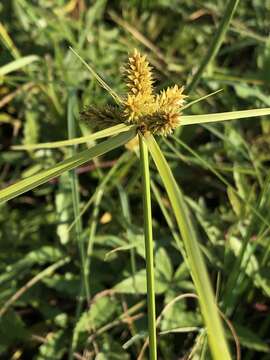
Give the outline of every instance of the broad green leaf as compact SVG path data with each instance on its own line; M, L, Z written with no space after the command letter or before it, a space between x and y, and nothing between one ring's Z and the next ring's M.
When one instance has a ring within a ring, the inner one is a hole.
M89 333L94 330L104 325L113 320L114 317L117 316L118 305L115 299L108 297L100 297L92 304L89 311L85 311L81 316L76 324L74 331L73 348L75 349L81 344L85 343Z
M79 293L80 289L80 280L79 276L69 272L67 272L63 274L59 274L57 273L53 274L49 277L45 277L42 281L47 286L62 294L65 294L66 299L67 298L74 298Z
M91 141L118 134L122 132L125 132L135 127L133 125L129 126L128 126L124 124L119 124L103 130L102 130L86 136L75 138L68 140L59 141L43 143L36 144L22 145L16 145L12 146L13 151L14 150L31 150L47 148L58 148L68 146L76 145L86 143Z
M176 329L180 327L185 327L183 328L190 327L200 327L202 323L202 321L201 316L197 313L193 311L188 311L184 310L181 304L177 303L175 303L164 315L162 318L160 328L161 326L161 331L167 331L172 329Z
M159 247L155 255L155 258L156 268L158 272L161 279L164 278L165 281L170 282L172 278L173 274L173 269L172 264L167 252L164 247Z
M164 293L168 288L171 284L173 274L173 270L171 261L166 251L163 247L160 247L155 254L155 292L158 294ZM131 276L123 280L114 287L115 290L121 293L125 293L134 294L138 293L143 294L147 294L146 271L147 270L143 269L136 272L134 276L135 277ZM134 285L135 282L136 288Z
M189 274L188 269L186 262L182 262L178 267L175 272L173 277L175 282L179 282L181 281L189 278Z
M127 131L105 141L68 159L61 162L56 165L33 176L20 181L12 185L7 188L0 191L0 203L5 202L15 197L35 188L40 185L60 175L64 172L75 168L89 161L93 158L101 155L111 150L124 144L133 138L136 134L134 129L130 129L132 130Z
M146 142L168 194L186 250L191 273L199 299L201 309L208 332L209 345L214 358L222 360L227 360L231 359L227 345L223 329L217 307L213 292L206 268L200 249L195 230L194 229L184 199L183 195L175 180L167 162L164 156L152 135L145 137Z
M147 292L146 275L146 271L147 270L143 269L136 272L134 276L131 276L123 280L116 285L113 288L116 292L128 294L146 294ZM165 280L160 278L160 274L157 273L155 277L155 293L157 294L161 294L165 292L168 287L169 284L163 281L163 280ZM134 284L135 282L136 286L135 288Z
M53 263L64 257L64 253L59 249L51 246L45 245L36 250L30 252L21 259L11 265L8 265L5 270L6 270L0 277L0 284L5 283L3 282L9 281L17 274L19 274L24 271L29 269L35 264L42 265L48 263Z
M190 115L182 116L181 119L181 125L190 125L206 123L211 122L216 122L230 120L255 117L266 115L270 115L270 108L262 108L264 109L259 109L245 110L229 112L198 115Z
M7 346L11 346L16 342L24 340L25 342L29 335L29 333L26 326L19 315L15 312L11 310L2 317L0 323L1 348L2 347Z
M23 67L32 63L33 62L38 60L39 59L38 56L34 55L28 55L30 56L26 56L13 61L1 67L0 68L0 77L12 72L18 70Z
M27 255L27 258L31 260L33 263L37 263L41 265L46 264L44 263L50 262L52 263L57 261L61 259L64 255L62 251L56 247L54 247L46 245L47 246L43 246L37 250L35 250L31 252Z

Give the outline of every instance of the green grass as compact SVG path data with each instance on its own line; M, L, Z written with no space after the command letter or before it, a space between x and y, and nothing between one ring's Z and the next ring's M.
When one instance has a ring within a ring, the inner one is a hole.
M236 358L236 333L243 360L268 359L270 323L268 319L270 287L269 204L269 65L270 61L268 3L256 1L159 1L154 2L62 1L35 3L29 0L3 3L0 8L0 40L2 47L0 66L1 88L0 111L0 180L0 247L1 251L0 280L0 357L4 359L36 358L40 360L72 358L85 359L170 359L186 357L204 359ZM122 64L134 46L147 55L155 71L156 85L159 89L175 84L186 85L189 95L182 117L182 125L172 137L141 140L139 145L122 146L136 135L134 127L122 124L96 132L80 121L78 112L90 104L102 105L117 102L125 90L120 76ZM221 311L226 321L220 320ZM139 146L143 156L139 159Z

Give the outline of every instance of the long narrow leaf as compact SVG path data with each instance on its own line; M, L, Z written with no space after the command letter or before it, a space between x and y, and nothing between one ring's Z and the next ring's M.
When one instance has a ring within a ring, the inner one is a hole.
M187 90L188 93L192 91L195 88L207 66L211 63L217 54L223 41L231 20L238 5L239 0L228 0L224 12L222 19L218 28L213 37L207 52L203 58L200 65L198 69L194 75L190 84L188 85Z
M0 22L0 41L9 51L13 57L15 59L16 59L20 58L20 54L19 50L16 47L5 26Z
M11 72L18 70L23 67L32 63L33 62L38 60L39 59L38 56L34 55L28 55L30 56L23 57L13 61L5 65L0 68L0 76L2 76L6 75Z
M98 139L114 135L128 130L132 129L133 125L128 126L123 123L124 124L119 124L94 133L86 136L75 138L68 140L59 141L43 143L26 145L16 145L11 148L14 150L31 150L47 148L57 148L81 144Z
M181 111L192 106L197 103L207 99L208 98L217 94L222 91L223 91L223 89L219 89L211 93L207 94L206 95L196 99L190 102L189 102L185 105L181 107Z
M129 130L109 139L89 149L79 153L76 155L68 159L63 161L56 165L35 175L20 181L0 191L0 203L7 201L36 187L58 176L64 172L75 168L87 162L93 158L101 155L121 145L126 143L134 137L136 133L134 129Z
M211 122L215 122L229 120L239 119L244 118L248 118L266 115L270 115L270 108L262 108L264 109L259 109L245 110L229 112L217 113L201 115L192 115L182 116L181 119L181 125L191 125Z
M91 66L87 63L83 59L71 46L70 49L85 66L90 72L93 76L99 83L113 98L116 102L116 103L121 104L122 102L122 101L119 95L102 79Z
M186 250L192 277L198 295L201 308L208 334L210 348L214 359L223 360L227 360L231 359L224 334L213 292L205 265L193 226L189 217L182 193L175 180L167 162L154 138L150 135L145 137L146 142L154 161L162 179L170 200L184 244Z

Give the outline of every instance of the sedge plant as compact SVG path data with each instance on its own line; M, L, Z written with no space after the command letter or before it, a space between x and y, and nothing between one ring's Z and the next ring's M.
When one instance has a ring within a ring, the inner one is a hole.
M183 195L163 154L155 138L157 136L164 137L173 132L176 128L183 126L266 115L270 115L270 108L248 110L202 115L183 115L182 111L187 107L184 88L177 85L169 87L158 94L154 92L154 83L152 70L145 56L135 50L131 55L125 67L125 80L128 90L126 95L120 97L77 55L99 81L111 94L116 102L115 106L110 105L103 107L89 106L81 112L81 117L98 131L86 136L57 142L17 147L17 149L33 150L39 148L54 148L89 142L89 141L107 137L108 139L70 157L52 167L20 181L0 191L0 202L5 202L38 186L60 175L66 171L70 171L96 157L106 153L128 142L138 136L139 140L141 170L142 178L142 193L144 213L144 228L147 282L148 312L149 356L150 360L157 360L157 355L154 267L151 203L151 179L150 175L148 153L150 153L162 180L170 201L181 236L185 253L184 259L187 263L194 284L207 333L209 346L213 359L224 360L230 360L231 356L223 328L216 299L211 285L204 258L201 252L198 238L191 221L189 211Z

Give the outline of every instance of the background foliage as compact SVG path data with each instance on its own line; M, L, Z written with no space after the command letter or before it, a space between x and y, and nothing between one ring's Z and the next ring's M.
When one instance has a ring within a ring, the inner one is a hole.
M145 297L146 293L140 171L133 145L128 150L118 149L77 169L75 174L65 174L41 187L1 206L0 219L0 287L0 354L3 359L62 359L74 356L79 359L136 359L141 351L147 329ZM89 133L89 128L79 120L78 111L86 105L112 103L110 96L96 82L67 47L71 46L120 94L125 91L121 76L121 65L135 46L147 54L155 70L156 84L159 89L171 84L188 85L206 50L224 12L224 1L173 1L161 0L149 2L61 0L14 0L0 4L0 28L1 50L0 149L1 187L5 187L20 178L28 177L71 154L66 148L25 151L13 150L12 145L53 141L68 138L68 110L77 120L77 135ZM244 359L269 359L269 304L270 284L269 261L269 142L270 134L269 117L210 125L182 127L176 136L159 142L191 208L220 306L237 333ZM241 0L219 53L204 73L197 87L190 93L189 101L221 88L222 92L185 110L188 115L270 106L269 91L270 41L269 3L261 0ZM178 237L161 181L153 167L153 216L156 270L157 314L177 296L194 292L189 273L174 240ZM205 347L205 334L195 298L185 297L166 310L161 318L159 328L159 359L178 359L189 354L194 358L208 357ZM81 298L81 266L77 240L88 243L90 303ZM86 209L75 227L72 186L77 192L80 209ZM160 208L161 204L169 220L169 228ZM228 337L232 338L231 331L227 327Z

